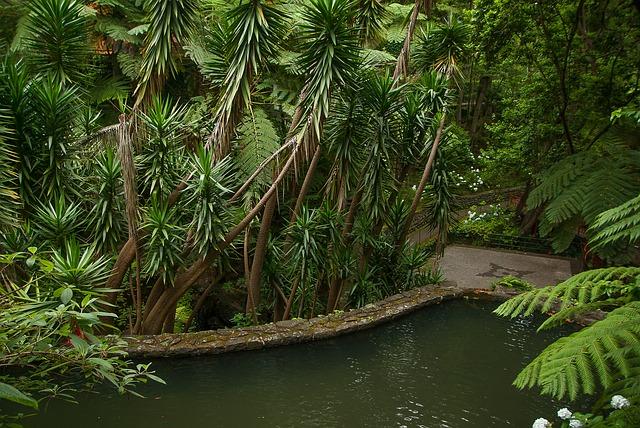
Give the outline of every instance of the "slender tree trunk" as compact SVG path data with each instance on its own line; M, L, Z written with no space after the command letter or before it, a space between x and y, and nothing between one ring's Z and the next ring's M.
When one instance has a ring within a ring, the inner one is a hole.
M397 81L402 77L406 77L408 72L408 68L410 53L410 45L413 38L421 4L423 3L423 0L416 0L414 6L409 22L407 32L403 46L398 56L393 75L393 79Z
M245 287L247 291L247 301L246 305L245 312L247 312L247 308L254 308L255 306L252 295L249 290L250 290L250 276L251 262L249 253L250 237L250 225L245 231L245 235L243 249L243 262L245 282Z
M482 76L479 81L478 94L476 99L470 131L471 143L473 149L477 143L478 139L480 119L483 115L482 116L483 108L483 104L488 90L491 82L491 76Z
M356 212L360 203L364 191L361 183L359 183L349 209L342 232L343 239L347 239L352 230ZM329 313L335 310L338 300L339 291L342 287L342 279L336 277L332 279L329 288L326 311Z
M165 319L163 328L162 332L165 333L173 333L174 331L175 319L176 315L177 303L174 303L171 307L166 318Z
M260 289L263 265L265 260L267 243L272 219L277 205L277 198L273 195L267 203L264 210L260 229L257 236L253 260L249 282L249 286L247 290L248 295L246 313L251 314L256 318L256 309L260 302Z
M287 301L284 313L282 318L283 320L287 320L289 318L291 311L294 299L295 299L295 294L299 285L299 279L296 279L292 288L291 291L290 295Z
M141 262L140 251L138 241L138 228L137 224L138 198L136 187L136 172L133 157L130 130L126 120L126 116L123 114L119 116L118 139L118 155L122 169L123 182L127 223L129 240L132 241L136 263L135 270L135 278L136 282L135 295L132 293L132 300L134 304L136 315L136 320L132 331L137 331L142 321L142 294L140 273L141 267Z
M429 180L430 176L444 128L445 124L446 114L443 113L439 125L431 150L429 157L424 169L420 182L418 186L402 232L396 245L398 249L405 241L410 229L424 190Z
M321 149L319 144L316 149L306 174L301 188L298 195L290 221L292 224L296 219L299 213L304 202L305 197L309 190L321 155Z

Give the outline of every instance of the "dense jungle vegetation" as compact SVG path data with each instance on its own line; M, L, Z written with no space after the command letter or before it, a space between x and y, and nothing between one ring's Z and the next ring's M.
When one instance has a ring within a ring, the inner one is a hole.
M71 399L78 391L106 380L122 392L131 391L138 382L161 381L148 365L127 362L121 335L187 331L309 317L362 306L407 289L442 281L437 265L453 230L462 228L544 239L555 253L578 247L587 269L561 285L527 292L500 307L500 315L557 311L542 327L553 327L576 315L601 308L610 316L548 347L516 380L517 387L541 387L543 393L574 399L584 394L602 394L588 426L637 426L637 405L611 412L606 398L620 392L634 404L640 402L640 273L637 245L640 233L640 2L627 0L422 0L398 2L375 0L28 0L0 0L0 397L35 409L44 398ZM514 212L498 212L494 219L465 218L457 197L472 193L520 186L525 193ZM410 237L418 215L432 234L428 242L416 242ZM15 423L13 416L3 415L0 422Z

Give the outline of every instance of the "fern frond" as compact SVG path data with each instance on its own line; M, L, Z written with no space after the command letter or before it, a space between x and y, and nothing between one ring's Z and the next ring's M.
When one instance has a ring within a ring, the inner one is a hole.
M561 338L549 346L520 373L513 384L519 388L539 386L542 392L560 399L567 397L573 400L580 394L593 394L597 387L611 387L615 380L622 378L629 370L628 359L640 357L640 302L634 301L614 310L603 320L597 322L592 325L569 336Z
M529 195L527 201L527 205L529 209L534 209L555 198L568 186L578 178L586 173L589 167L595 160L595 156L588 152L582 152L566 158L546 170L538 185Z
M589 229L589 233L595 233L591 239L590 243L594 249L601 248L605 246L622 242L630 244L637 242L640 237L640 195L639 195L625 203L603 212L598 216Z
M581 223L589 226L596 221L598 215L621 204L638 195L640 191L640 152L626 148L620 141L614 139L604 152L594 150L575 154L557 163L543 174L538 185L531 193L526 203L530 209L546 205L543 213L539 231L542 236L551 236L554 250L560 252L569 247ZM640 236L639 229L635 235Z
M615 303L616 298L621 300L617 303L625 303L624 299L634 295L639 291L637 284L640 279L640 267L613 267L587 271L577 274L555 286L546 287L526 292L512 298L499 306L494 312L501 316L509 316L513 318L520 315L528 316L537 311L545 313L554 308L558 313L573 308L580 308L593 304L595 309L606 306L604 302L608 301L610 305ZM555 325L558 318L548 322L545 328ZM579 309L575 309L576 313L584 313ZM599 306L594 303L599 302ZM566 313L571 314L571 310Z
M254 109L250 113L246 114L237 131L238 136L237 141L238 149L236 163L239 170L239 179L243 181L249 178L267 158L269 158L280 146L280 139L274 126L262 109ZM254 184L261 188L265 187L271 182L270 169L266 167L255 179Z

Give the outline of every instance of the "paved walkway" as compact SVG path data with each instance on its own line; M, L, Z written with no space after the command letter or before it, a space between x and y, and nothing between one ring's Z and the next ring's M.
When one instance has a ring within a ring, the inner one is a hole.
M492 283L497 279L507 275L518 277L530 282L539 287L555 284L572 276L571 259L533 254L466 246L451 245L447 247L440 264L445 276L446 280L455 282L459 288L490 288Z

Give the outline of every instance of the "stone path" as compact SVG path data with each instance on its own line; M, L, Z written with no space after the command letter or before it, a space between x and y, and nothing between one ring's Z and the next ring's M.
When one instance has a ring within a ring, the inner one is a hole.
M476 247L452 245L447 247L440 264L445 276L446 280L456 283L458 287L465 289L472 288L490 288L492 283L497 279L507 275L511 275L528 281L539 287L555 284L572 276L572 261L565 258Z

